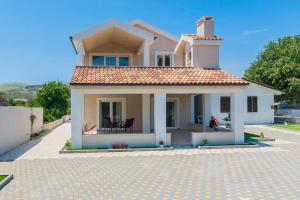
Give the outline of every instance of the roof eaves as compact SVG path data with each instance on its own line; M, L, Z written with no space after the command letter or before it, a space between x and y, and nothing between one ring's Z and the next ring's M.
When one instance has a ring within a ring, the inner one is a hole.
M279 95L284 94L286 93L273 87L260 82L248 79L244 77L242 79L249 82L262 86L275 91L276 92L281 94Z

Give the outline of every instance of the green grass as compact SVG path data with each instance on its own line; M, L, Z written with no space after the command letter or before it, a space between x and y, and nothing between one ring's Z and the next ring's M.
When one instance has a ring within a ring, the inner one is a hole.
M282 124L275 124L277 125L273 125L273 127L278 128L283 128L293 130L300 131L300 124L290 124L286 125Z
M0 175L0 182L6 178L8 176L6 175Z
M244 132L246 133L244 133L245 139L249 140L262 141L262 138L258 135L253 134L249 133Z
M94 150L105 149L109 149L107 148L100 148L102 147L98 148L72 148L72 145L71 140L67 140L65 144L66 149L69 150Z

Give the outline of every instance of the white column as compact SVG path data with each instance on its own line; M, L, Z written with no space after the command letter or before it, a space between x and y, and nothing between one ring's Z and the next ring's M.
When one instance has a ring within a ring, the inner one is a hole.
M211 94L203 94L203 106L204 104L203 113L203 130L206 131L206 129L209 125L209 124L211 117Z
M149 133L150 131L150 111L151 113L150 108L150 94L143 94L142 97L142 105L143 121L143 132L145 133Z
M244 97L244 93L242 92L236 92L238 93L233 93L232 92L230 101L231 113L231 130L234 134L234 136L235 144L239 144L244 143L244 122L246 111L246 101Z
M144 49L143 54L143 58L144 66L149 66L150 64L150 46L148 42L144 42L144 46L143 44Z
M83 117L84 111L84 103L83 96L82 94L74 93L71 89L71 134L72 144L72 148L82 148L82 138L84 115Z
M155 93L154 96L154 126L156 138L156 144L158 145L160 140L163 140L166 144L166 93Z

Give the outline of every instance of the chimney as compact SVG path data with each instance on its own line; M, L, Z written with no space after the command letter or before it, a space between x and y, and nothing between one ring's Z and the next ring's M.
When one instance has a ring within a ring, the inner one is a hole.
M202 17L198 20L196 24L197 24L197 35L203 36L205 37L210 36L214 36L214 17L212 16L204 16Z

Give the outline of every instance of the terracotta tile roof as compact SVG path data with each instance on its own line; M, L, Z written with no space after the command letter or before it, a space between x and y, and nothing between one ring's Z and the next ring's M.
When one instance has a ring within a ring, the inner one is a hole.
M77 66L75 70L70 84L73 85L248 85L248 82L225 71L217 69L218 70L209 70L200 68L192 67L106 67L84 66Z
M222 39L224 38L215 36L205 37L200 35L194 34L184 34L184 36L190 37L196 40L224 40Z

